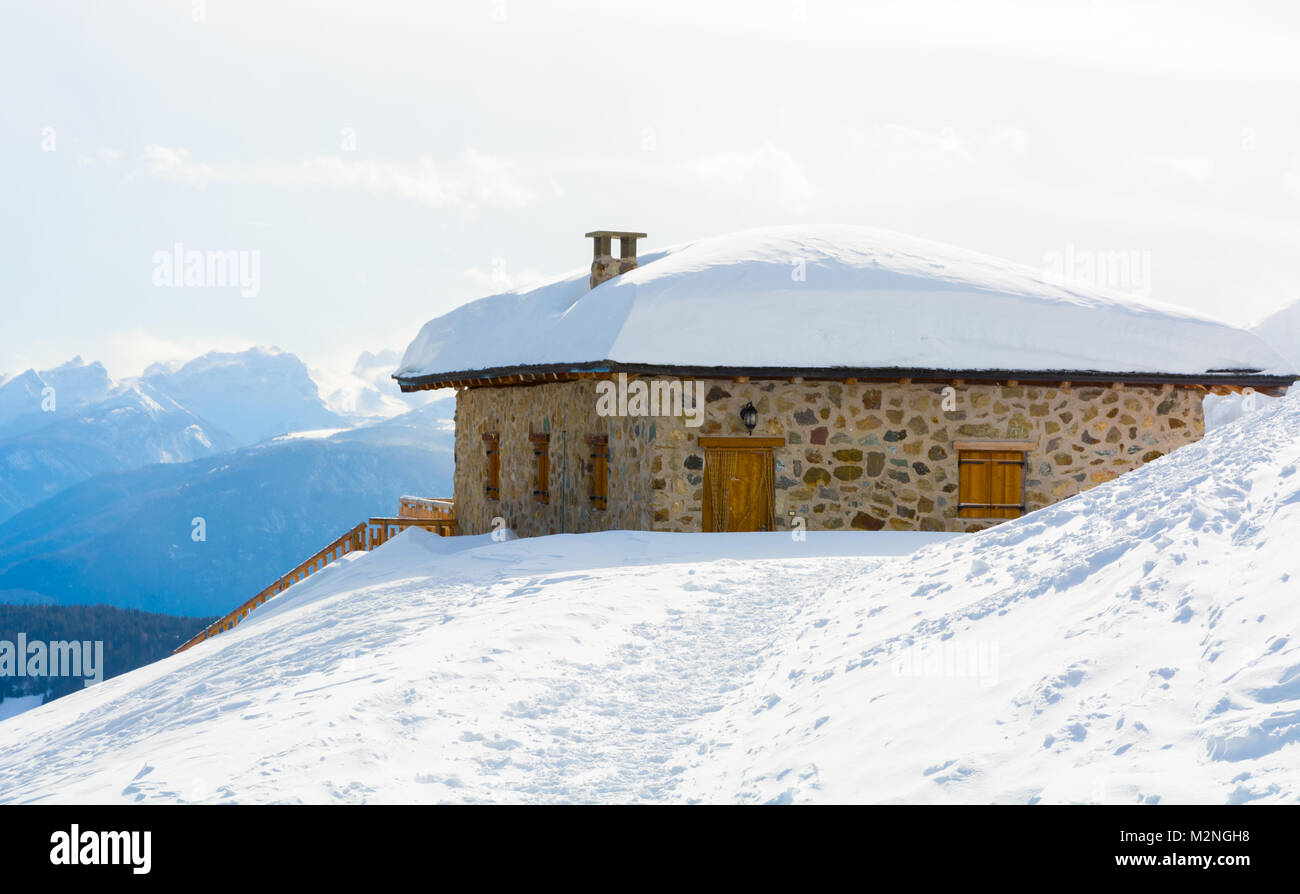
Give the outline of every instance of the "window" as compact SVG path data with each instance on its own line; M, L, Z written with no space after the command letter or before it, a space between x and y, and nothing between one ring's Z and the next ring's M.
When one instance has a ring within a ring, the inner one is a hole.
M485 492L488 499L493 500L500 500L500 459L499 436L495 433L485 433L482 437L486 446L487 462L487 479L485 487Z
M533 495L539 503L545 504L549 503L549 433L530 434L529 439L532 444L535 461L535 474Z
M971 442L955 441L954 446L958 451L959 473L959 493L958 514L959 518L992 518L1003 519L1020 517L1025 511L1024 490L1024 470L1028 451L1033 445L1026 442Z
M608 502L608 435L587 435L585 441L592 449L591 457L592 461L592 482L591 493L589 497L593 508L598 511L606 511Z

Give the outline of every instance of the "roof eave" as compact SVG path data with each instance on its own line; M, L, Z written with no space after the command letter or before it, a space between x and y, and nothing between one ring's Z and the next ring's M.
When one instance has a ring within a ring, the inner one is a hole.
M640 375L664 375L687 378L731 378L743 376L753 379L782 379L796 377L808 379L831 379L940 381L993 382L1012 380L1023 382L1052 382L1207 385L1211 384L1261 388L1289 387L1300 375L1266 374L1259 370L1209 370L1203 373L1185 374L1120 371L991 369L975 370L889 367L813 367L705 366L627 363L606 360L578 363L541 364L466 370L416 376L393 376L404 393L455 386L462 383L525 384L622 372Z

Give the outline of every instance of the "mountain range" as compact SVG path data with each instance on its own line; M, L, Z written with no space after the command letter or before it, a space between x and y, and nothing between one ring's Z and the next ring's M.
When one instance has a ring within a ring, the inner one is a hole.
M379 374L347 383L351 407L337 410L325 402L306 366L293 354L257 347L240 353L210 353L184 364L154 365L138 378L115 383L100 364L75 360L49 371L29 370L0 382L0 602L110 605L200 616L227 610L364 518L394 512L400 494L450 495L452 472L452 403L416 396L426 405L412 411L400 396L382 395ZM362 372L385 363L384 355L366 354L357 365ZM202 519L204 539L194 539L195 519Z
M139 378L115 382L100 363L85 363L80 357L47 371L30 369L0 381L0 523L82 481L103 473L134 470L155 463L182 463L258 443L291 432L344 429L393 416L428 403L428 395L401 395L386 376L396 364L396 352L364 353L346 382L332 381L329 403L306 366L293 354L261 347L236 353L212 352L185 363L151 365Z

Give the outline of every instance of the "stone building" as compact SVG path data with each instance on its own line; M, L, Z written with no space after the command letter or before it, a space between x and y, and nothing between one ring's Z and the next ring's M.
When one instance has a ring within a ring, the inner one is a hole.
M407 351L396 377L402 389L457 388L455 507L459 533L483 533L505 523L522 535L619 529L698 531L821 529L972 531L1050 505L1201 438L1203 394L1245 389L1277 394L1293 379L1282 360L1252 333L1199 314L1103 290L1053 282L1033 270L927 241L856 227L801 227L751 231L636 255L637 232L595 231L592 267L535 288L483 298L427 323Z

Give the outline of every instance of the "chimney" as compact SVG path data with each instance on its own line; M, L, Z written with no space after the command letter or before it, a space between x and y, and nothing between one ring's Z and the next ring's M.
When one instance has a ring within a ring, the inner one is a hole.
M603 282L637 267L636 240L645 237L646 233L602 230L597 230L585 234L587 238L593 238L593 260L591 268L590 288L594 288ZM620 252L618 258L612 257L612 242L616 238L620 244Z

